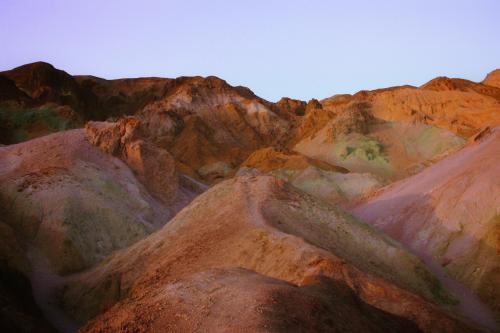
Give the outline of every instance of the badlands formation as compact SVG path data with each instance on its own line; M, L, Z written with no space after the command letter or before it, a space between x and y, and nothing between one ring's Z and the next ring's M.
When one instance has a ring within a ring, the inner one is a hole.
M73 76L41 61L0 73L0 331L4 332L500 332L500 69L492 72L481 82L439 77L419 87L401 86L307 101L284 98L275 103L264 100L245 87L234 87L216 77L147 78L107 80L91 76Z

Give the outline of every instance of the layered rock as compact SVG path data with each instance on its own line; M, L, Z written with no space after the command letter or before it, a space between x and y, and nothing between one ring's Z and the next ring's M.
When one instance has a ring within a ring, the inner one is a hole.
M151 132L163 134L156 140L173 154L177 161L188 167L192 175L200 179L210 182L223 178L249 155L253 151L263 146L278 143L281 138L285 136L290 125L275 113L271 104L257 97L249 91L229 86L226 82L214 77L203 78L196 77L179 79L179 83L174 90L163 98L145 107L141 114L145 124Z

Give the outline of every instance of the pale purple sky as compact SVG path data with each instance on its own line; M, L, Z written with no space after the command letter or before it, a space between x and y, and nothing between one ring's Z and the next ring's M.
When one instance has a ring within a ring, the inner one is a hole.
M235 85L245 85L264 98L276 100L283 96L305 99L326 97L338 93L352 93L362 89L370 89L403 84L419 85L436 76L443 75L480 81L490 71L500 66L500 0L387 0L343 1L309 0L300 1L286 0L221 1L167 0L162 1L146 0L0 0L0 71L41 59L72 74L90 74L106 78L149 76L177 77L183 75L216 75Z

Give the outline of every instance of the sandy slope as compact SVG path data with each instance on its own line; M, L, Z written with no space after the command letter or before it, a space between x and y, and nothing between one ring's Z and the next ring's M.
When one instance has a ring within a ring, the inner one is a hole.
M240 268L227 268L225 269L213 269L195 274L184 279L160 287L151 298L135 298L112 309L88 324L79 331L84 332L119 332L124 331L149 332L293 332L420 332L417 326L410 321L386 313L368 305L358 298L353 291L343 284L333 281L324 281L299 287Z
M118 159L102 152L86 141L83 130L74 130L48 136L24 143L0 148L0 198L6 223L10 224L21 239L35 243L48 258L58 273L65 273L81 269L95 263L114 250L134 243L166 222L172 213L151 197L125 164Z
M500 308L500 297L498 285L500 278L499 240L500 186L500 165L498 161L500 154L500 128L484 131L476 140L463 149L414 176L394 184L359 206L353 211L356 215L381 229L423 255L429 255L440 263L451 276L462 282L470 288L499 315Z
M212 188L197 198L161 230L125 250L119 251L92 269L74 277L63 291L63 302L70 313L82 321L99 313L122 299L111 311L121 311L139 299L145 301L144 306L148 306L148 298L159 293L159 289L185 279L195 273L218 267L242 267L264 275L299 285L307 284L321 275L348 285L365 302L387 312L410 319L425 331L449 331L468 330L464 323L459 323L436 305L432 305L429 301L442 305L451 301L450 297L437 281L425 268L422 263L398 244L375 230L338 209L314 198L273 177L247 175L226 181ZM159 317L162 311L151 308ZM102 325L109 318L104 314Z

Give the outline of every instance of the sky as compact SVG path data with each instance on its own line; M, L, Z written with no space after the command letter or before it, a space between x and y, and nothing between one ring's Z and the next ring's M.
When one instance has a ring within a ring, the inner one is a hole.
M256 0L251 1L193 0L135 0L0 0L0 71L35 61L45 61L72 74L89 74L109 79L127 77L154 76L166 77L215 75L234 85L246 85L258 95L271 101L276 101L283 96L301 99L322 98L337 94L404 84L420 85L437 76L460 77L480 82L489 71L500 67L500 0L406 0L392 1L368 0L332 1Z

